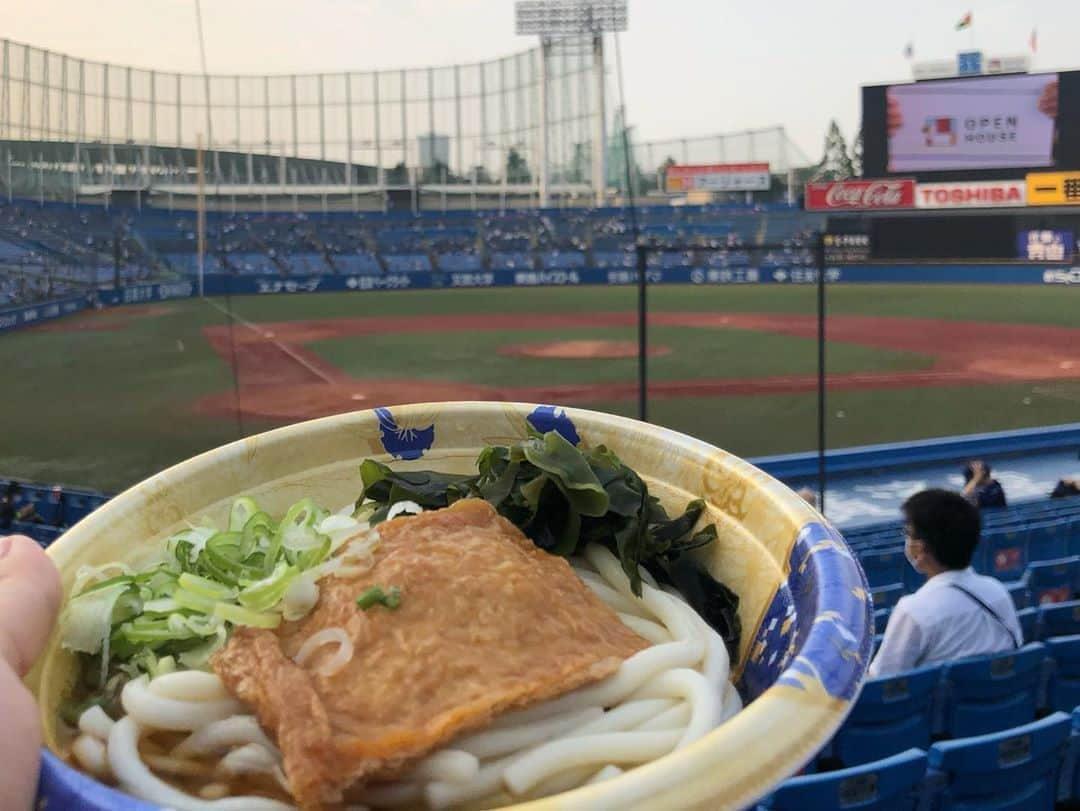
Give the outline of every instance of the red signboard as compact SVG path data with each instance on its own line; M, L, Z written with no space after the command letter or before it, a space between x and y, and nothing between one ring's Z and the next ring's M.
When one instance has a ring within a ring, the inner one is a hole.
M665 174L666 188L668 193L681 193L693 191L755 191L768 190L770 186L770 171L768 162L751 163L676 165L668 167Z
M806 193L806 210L833 210L902 209L915 207L915 179L897 179L836 181L832 182L812 182L807 184Z

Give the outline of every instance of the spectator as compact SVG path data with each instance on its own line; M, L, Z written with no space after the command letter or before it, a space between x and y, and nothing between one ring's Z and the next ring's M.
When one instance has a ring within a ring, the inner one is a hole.
M1063 478L1058 482L1053 490L1050 494L1050 498L1060 498L1080 495L1080 479Z
M50 503L54 506L53 513L52 526L61 527L65 525L65 502L63 490L60 485L54 485L51 489L49 499Z
M1005 493L1000 483L995 479L991 477L991 467L982 460L973 460L964 467L965 484L963 494L970 502L980 509L989 508L1003 508L1007 506Z
M20 485L16 482L10 482L4 494L0 499L0 530L10 530L14 521L24 521L33 520L36 516L36 510L33 503L28 503L19 507Z
M901 598L891 613L881 646L869 669L870 678L887 676L935 663L1019 648L1024 641L1011 597L1002 584L994 578L978 575L969 566L979 540L981 525L979 512L969 500L953 492L931 488L913 495L902 506L905 522L905 554L914 569L927 577L927 582L915 593Z

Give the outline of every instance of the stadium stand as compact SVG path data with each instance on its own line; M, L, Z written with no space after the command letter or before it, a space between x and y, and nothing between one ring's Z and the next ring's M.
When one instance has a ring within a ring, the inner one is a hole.
M852 808L868 811L912 811L923 806L923 785L927 764L927 755L922 749L910 749L897 755L860 767L794 778L784 784L757 808L775 811L805 811L809 809Z
M634 268L634 244L624 212L618 208L533 211L449 211L414 214L330 212L208 213L204 273L246 276L309 276L329 273L358 274L477 271L511 272L526 269L570 271L588 267ZM71 284L107 286L196 275L195 212L18 201L0 204L0 306L50 298L70 291ZM824 224L819 215L785 207L656 206L640 209L643 237L658 247L672 250L649 254L651 267L719 269L750 266L750 249L766 240L783 247L757 258L761 267L794 266L811 262L806 240Z

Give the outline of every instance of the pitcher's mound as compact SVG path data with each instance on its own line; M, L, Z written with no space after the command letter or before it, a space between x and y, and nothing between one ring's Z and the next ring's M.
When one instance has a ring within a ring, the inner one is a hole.
M637 357L638 345L633 341L586 340L567 340L542 343L513 344L501 346L498 350L500 354L511 356L564 359L612 359ZM653 357L671 353L670 347L652 344L648 348L648 356Z

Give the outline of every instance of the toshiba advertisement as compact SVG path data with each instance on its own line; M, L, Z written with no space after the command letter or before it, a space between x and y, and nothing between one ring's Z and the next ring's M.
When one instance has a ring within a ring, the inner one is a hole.
M1025 206L1027 198L1027 184L1024 180L982 181L939 183L921 183L916 185L915 196L915 207L933 209L1016 207Z

